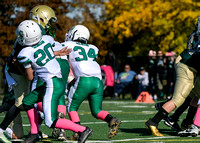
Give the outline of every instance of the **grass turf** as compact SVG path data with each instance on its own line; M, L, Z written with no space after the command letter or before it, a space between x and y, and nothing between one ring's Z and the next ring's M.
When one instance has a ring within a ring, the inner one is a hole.
M162 143L171 142L169 143L178 142L190 142L195 143L200 142L200 136L194 137L196 138L190 137L180 137L176 136L176 132L175 132L168 127L161 121L158 127L161 133L165 135L164 137L155 137L146 129L144 125L145 121L152 117L156 113L156 109L154 108L154 104L142 103L134 103L134 100L104 100L103 105L103 109L109 112L113 116L119 118L122 122L117 136L112 139L108 139L108 133L109 131L108 124L104 122L93 117L90 112L88 101L84 101L80 107L78 112L80 116L81 124L88 127L92 128L94 132L92 136L90 136L87 142L98 142L103 143L112 142L125 143L123 142L134 143ZM52 129L47 128L43 123L40 130L51 137L39 142L57 143L62 141L54 140L51 136ZM24 132L26 136L29 133L30 129L29 121L25 112L23 110L22 115L23 118ZM186 116L187 110L181 117L179 123L180 125L182 120ZM70 131L66 131L66 132L68 138L74 133ZM4 117L4 113L1 113L0 117L0 121L2 121ZM70 142L69 140L65 142Z

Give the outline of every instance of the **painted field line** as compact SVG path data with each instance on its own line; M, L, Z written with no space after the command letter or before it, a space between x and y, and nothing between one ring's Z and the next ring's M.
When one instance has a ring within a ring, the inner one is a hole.
M148 108L148 106L146 106L140 105L142 106L136 105L132 105L128 106L120 106L118 107L129 108Z
M108 123L102 121L100 122L86 122L80 123L84 125L95 124L106 124ZM134 123L140 122L144 122L147 120L124 120L120 122L124 123L128 122L126 123L133 122L133 123L136 122ZM30 124L23 124L23 126L30 126ZM42 126L45 126L45 124L42 124Z
M86 141L86 143L106 143L121 142L127 142L132 141L147 140L152 140L152 139L156 141L156 140L163 139L178 138L178 136L166 136L162 137L158 137L144 138L136 138L128 139L114 140L108 141L98 140L94 141L94 140L89 141L91 140ZM70 141L66 140L68 141L63 141L65 142L76 143L74 141Z
M134 101L103 101L103 105L104 103L107 104L133 104L137 105L135 104L140 105L145 105L145 104L149 105L152 103L134 103ZM88 105L88 101L83 101L83 103L87 103Z

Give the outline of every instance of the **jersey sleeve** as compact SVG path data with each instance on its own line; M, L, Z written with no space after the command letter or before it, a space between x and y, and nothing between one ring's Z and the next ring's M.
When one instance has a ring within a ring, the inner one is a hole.
M63 48L65 48L61 45L62 44L54 40L54 38L48 35L44 35L43 38L44 39L46 40L52 45L53 51L58 51L62 49Z
M60 43L56 41L55 41L51 43L53 50L54 51L58 51L64 48L61 44L62 43Z
M32 52L32 48L30 47L26 47L28 48L23 48L20 52L17 57L17 59L19 62L19 63L23 64L24 68L30 68L31 66L32 61L31 60Z
M61 44L63 48L66 47L67 49L70 48L70 43L73 43L71 41L67 41L62 43Z

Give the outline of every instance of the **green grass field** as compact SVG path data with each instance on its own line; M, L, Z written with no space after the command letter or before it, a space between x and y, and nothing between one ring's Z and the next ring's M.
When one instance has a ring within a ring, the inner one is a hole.
M108 139L108 131L109 131L107 123L100 120L95 119L91 114L89 108L88 101L84 101L79 110L79 113L82 125L92 128L94 132L92 136L90 136L87 142L94 143L108 143L115 142L122 143L126 142L133 143L152 143L179 142L185 142L200 143L200 136L196 137L190 137L184 138L176 136L176 132L175 132L165 125L162 120L160 124L159 123L159 128L160 132L164 134L164 137L155 137L148 132L144 125L145 121L152 117L156 112L155 107L154 109L154 104L140 103L134 103L134 100L104 100L103 105L103 109L106 110L115 117L119 118L122 122L117 136L112 139ZM50 136L50 138L42 140L42 142L55 143L61 142L55 140L51 138L52 129L48 128L43 124L41 128L42 131ZM29 122L25 112L22 112L24 128L25 135L29 134L30 128ZM66 131L67 136L68 138L72 135L72 131ZM179 124L181 124L182 120L186 115L186 111L181 117ZM1 121L4 117L4 112L0 116ZM70 141L64 141L67 142L72 142Z

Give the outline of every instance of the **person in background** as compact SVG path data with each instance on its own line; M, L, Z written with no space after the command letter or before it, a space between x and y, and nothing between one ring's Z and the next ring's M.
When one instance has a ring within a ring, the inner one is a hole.
M109 65L101 65L100 68L101 66L102 81L103 81L104 89L104 97L107 96L111 96L109 97L113 98L114 92L114 84L115 80L113 68Z
M143 68L145 67L141 67L140 69L140 73L137 75L137 79L139 84L138 89L138 97L142 91L146 91L149 84L149 79L148 72L145 72L147 71Z
M174 67L175 57L174 57L172 52L167 52L166 55L166 60L167 76L166 75L167 83L167 89L166 93L167 95L167 99L170 99L172 94L173 94L174 82L175 75L174 71Z
M163 56L163 55L162 51L158 51L157 58L157 80L158 90L159 98L163 99L165 91L166 91L167 80L166 79L167 74L166 65L166 60Z
M157 73L156 75L157 71L156 56L156 51L150 50L149 53L149 62L148 66L149 64L147 71L148 69L149 77L149 92L151 96L152 94L153 99L156 100L157 100Z
M105 58L105 65L110 65L112 67L115 74L116 75L117 75L118 69L118 63L115 55L113 51L111 50L109 50Z
M130 65L128 64L127 63L124 67L124 71L120 73L116 81L115 87L114 88L115 94L115 98L119 98L119 95L123 92L124 88L130 84L133 80L135 77L136 76L137 76L136 72L132 71Z

